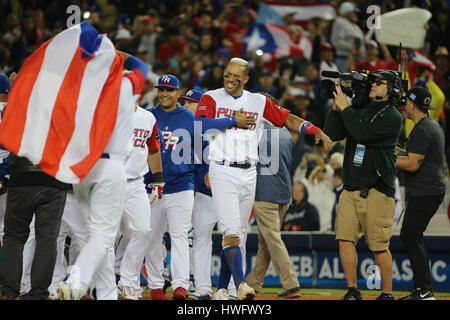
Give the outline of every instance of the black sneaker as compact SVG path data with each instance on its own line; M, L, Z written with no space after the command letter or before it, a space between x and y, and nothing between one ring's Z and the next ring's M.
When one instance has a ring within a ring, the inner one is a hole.
M431 290L423 290L419 288L417 288L409 295L401 298L398 300L436 300Z
M393 295L389 293L390 294L386 293L382 293L375 299L378 300L395 300Z
M285 298L290 299L300 298L301 297L301 293L300 292L299 287L295 287L297 288L290 289L282 292L277 293L277 296L281 298Z
M343 299L344 300L362 300L362 296L358 288L352 287L353 288L348 288L348 290Z

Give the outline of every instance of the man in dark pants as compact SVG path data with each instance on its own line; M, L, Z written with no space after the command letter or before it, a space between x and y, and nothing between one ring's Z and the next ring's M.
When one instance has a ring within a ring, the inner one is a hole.
M14 299L18 297L22 272L23 249L29 235L29 226L35 213L36 246L31 271L31 288L28 299L48 299L48 288L51 282L56 259L56 240L59 232L68 186L41 171L38 167L34 166L28 159L11 154L9 163L10 177L6 207L2 254L0 258L0 299Z
M406 114L414 123L414 127L409 136L406 148L407 155L397 157L396 167L405 171L405 185L406 207L400 238L407 251L411 264L414 276L414 291L409 295L400 300L435 300L432 290L432 282L429 264L429 257L423 242L423 234L433 216L443 200L445 192L444 173L444 155L445 143L444 132L437 122L427 115L432 97L429 91L422 87L414 87L407 92Z

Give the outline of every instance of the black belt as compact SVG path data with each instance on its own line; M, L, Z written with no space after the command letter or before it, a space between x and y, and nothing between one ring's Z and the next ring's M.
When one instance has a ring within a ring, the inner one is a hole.
M110 155L107 153L103 153L100 158L109 159L110 159Z
M223 161L221 162L216 162L216 164L221 165L243 169L248 169L252 167L253 165L252 163L248 162L243 163L231 162L226 163Z

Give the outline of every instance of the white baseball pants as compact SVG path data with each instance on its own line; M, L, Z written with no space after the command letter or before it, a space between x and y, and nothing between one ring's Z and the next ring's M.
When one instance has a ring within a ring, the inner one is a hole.
M195 282L195 288L205 290L212 293L211 282L211 267L212 245L212 232L217 221L214 207L213 198L202 193L197 192L195 195L192 219L194 237L192 250L193 264L193 271Z
M112 155L111 159L100 158L83 181L73 187L82 211L87 212L88 240L82 249L75 263L72 267L68 278L66 282L79 290L84 294L93 280L97 291L97 300L117 300L117 291L114 270L114 244L116 235L118 231L124 205L126 188L126 178L124 166L125 159L117 159Z
M163 288L164 284L163 272L164 268L164 255L161 249L161 241L167 225L167 231L169 232L171 240L171 264L172 286L174 290L179 287L189 290L189 256L188 233L191 222L194 199L194 193L192 189L171 194L164 194L162 198L152 207L151 222L152 229L150 239L149 249L146 258L146 269L148 276L148 286L152 289Z
M234 234L240 236L240 248L242 254L244 275L246 270L246 243L248 228L248 222L253 206L256 188L256 166L246 169L236 168L217 164L211 160L209 171L209 176L215 209L218 222L218 229L224 235L230 235ZM230 283L229 289L235 286Z
M120 264L120 285L125 286L135 287L137 292L141 291L140 284L140 272L146 252L147 253L150 240L150 233L151 229L150 225L151 209L148 196L142 178L127 183L127 193L120 228L122 238L118 249L125 245L125 247ZM116 256L116 266L117 260L121 255Z
M57 256L51 286L50 284L49 291L57 291L58 288L62 283L65 278L66 274L64 263L64 251L66 239L67 236L71 237L70 253L69 257L73 259L69 259L69 263L74 262L79 253L80 248L84 246L88 238L87 223L85 213L81 209L78 201L75 195L72 191L68 191L59 234L57 240Z

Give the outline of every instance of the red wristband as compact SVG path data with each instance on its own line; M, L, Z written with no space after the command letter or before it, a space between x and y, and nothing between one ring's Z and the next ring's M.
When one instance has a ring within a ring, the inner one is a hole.
M309 135L314 135L321 130L321 129L317 127L310 123L306 125L305 129L305 133Z

